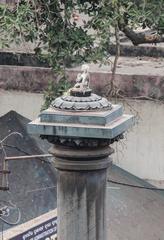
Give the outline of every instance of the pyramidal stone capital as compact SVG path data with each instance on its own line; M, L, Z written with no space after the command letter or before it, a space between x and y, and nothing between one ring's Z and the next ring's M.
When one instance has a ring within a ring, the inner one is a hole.
M95 107L102 103L102 98L98 101L87 101L86 96L85 98L86 102L80 100L83 97L79 97L79 102L77 97L70 96L71 101L67 100L67 98L58 98L56 102L53 102L51 106L46 110L41 113L37 119L28 124L28 133L35 134L44 136L65 137L89 138L104 139L114 139L125 132L134 125L134 115L123 114L123 110L122 106L118 105L113 105L106 100L104 100L105 104L105 107ZM60 101L60 104L56 103Z
M79 73L76 79L76 83L74 87L69 90L66 95L57 98L53 101L48 109L42 112L37 119L33 121L28 125L28 129L29 133L44 136L49 140L49 136L57 137L76 138L107 139L112 140L116 139L134 125L134 116L132 115L123 114L123 110L122 106L117 105L113 105L105 98L94 94L90 88L89 84L90 82L89 69L88 65L82 65L82 73Z

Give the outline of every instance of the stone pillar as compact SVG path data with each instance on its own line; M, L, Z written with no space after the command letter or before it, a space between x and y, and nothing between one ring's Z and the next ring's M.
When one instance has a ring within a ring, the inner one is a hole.
M57 184L58 184L57 204L58 218L58 240L106 240L106 185L107 169L111 161L108 156L113 152L109 145L114 142L119 140L123 137L123 133L127 131L134 123L134 119L132 115L124 115L122 106L117 105L113 105L106 99L93 93L89 86L89 79L88 66L84 65L82 68L82 74L78 74L77 78L77 82L74 87L68 91L66 95L56 98L48 109L42 112L39 117L28 125L28 131L33 134L39 134L41 138L46 139L55 146L51 149L51 153L55 156L55 164L58 174Z
M112 160L108 157L113 151L110 147L86 148L78 148L58 146L55 145L53 149L50 150L55 157L55 166L57 169L57 200L58 222L58 240L106 240L106 194L107 170Z

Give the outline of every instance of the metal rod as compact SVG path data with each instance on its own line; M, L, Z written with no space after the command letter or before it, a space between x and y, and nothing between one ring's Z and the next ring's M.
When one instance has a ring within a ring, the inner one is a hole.
M8 191L9 189L9 187L6 187L0 186L0 190L4 191Z
M0 175L1 173L4 174L8 174L12 173L8 170L3 169L5 170L0 170Z
M53 155L49 154L42 154L40 155L34 155L26 156L28 155L23 156L19 156L5 157L5 161L14 160L30 159L35 158L44 158L53 157Z

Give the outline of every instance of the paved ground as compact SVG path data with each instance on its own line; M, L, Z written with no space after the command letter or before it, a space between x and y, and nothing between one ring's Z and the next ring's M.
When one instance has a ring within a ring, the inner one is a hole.
M139 75L156 75L163 76L164 74L164 59L162 58L157 58L139 57L120 57L118 62L117 73L120 74L126 74L130 75L134 74ZM100 67L98 64L90 64L90 71L93 72L111 72L111 65L107 66L104 66L104 65ZM114 57L112 57L110 58L112 62L114 61ZM75 70L80 70L80 67L76 67Z

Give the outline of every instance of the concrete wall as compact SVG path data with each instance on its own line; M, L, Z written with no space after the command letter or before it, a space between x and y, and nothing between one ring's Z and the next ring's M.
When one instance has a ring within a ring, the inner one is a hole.
M135 175L139 177L147 180L151 183L155 185L160 187L164 186L164 104L158 102L144 101L129 101L123 103L126 112L131 112L138 115L138 122L136 126L131 130L128 133L123 141L116 144L116 152L114 156L114 161L117 165Z
M116 152L114 156L114 162L119 166L133 174L144 179L148 179L152 181L149 181L159 186L164 186L164 119L164 105L158 102L154 102L141 100L134 101L130 100L127 100L121 103L125 106L125 111L128 113L138 114L138 124L127 134L127 138L122 141L115 146ZM0 100L1 104L0 111L0 116L6 113L10 110L14 110L26 117L30 119L36 118L39 113L41 106L43 102L43 95L39 94L22 92L8 91L0 91Z
M115 77L115 85L120 89L123 96L130 97L139 97L159 99L164 99L164 78L163 73L164 65L164 61L158 60L151 60L150 62L145 60L139 60L136 58L120 58L116 76ZM57 78L52 70L52 69L44 67L18 66L12 66L0 65L0 88L6 90L16 90L30 92L41 92L47 87L49 79L56 82ZM90 77L91 87L97 92L103 92L109 82L111 78L111 71L109 66L102 66L100 69L99 65L90 64ZM69 81L74 83L77 76L81 68L80 66L67 70L67 73ZM110 61L113 61L112 57Z
M8 91L0 90L0 116L4 115L5 114L9 111L12 110L16 111L20 114L27 118L32 119L36 118L38 115L41 108L41 106L43 102L43 94L28 93L19 91Z

